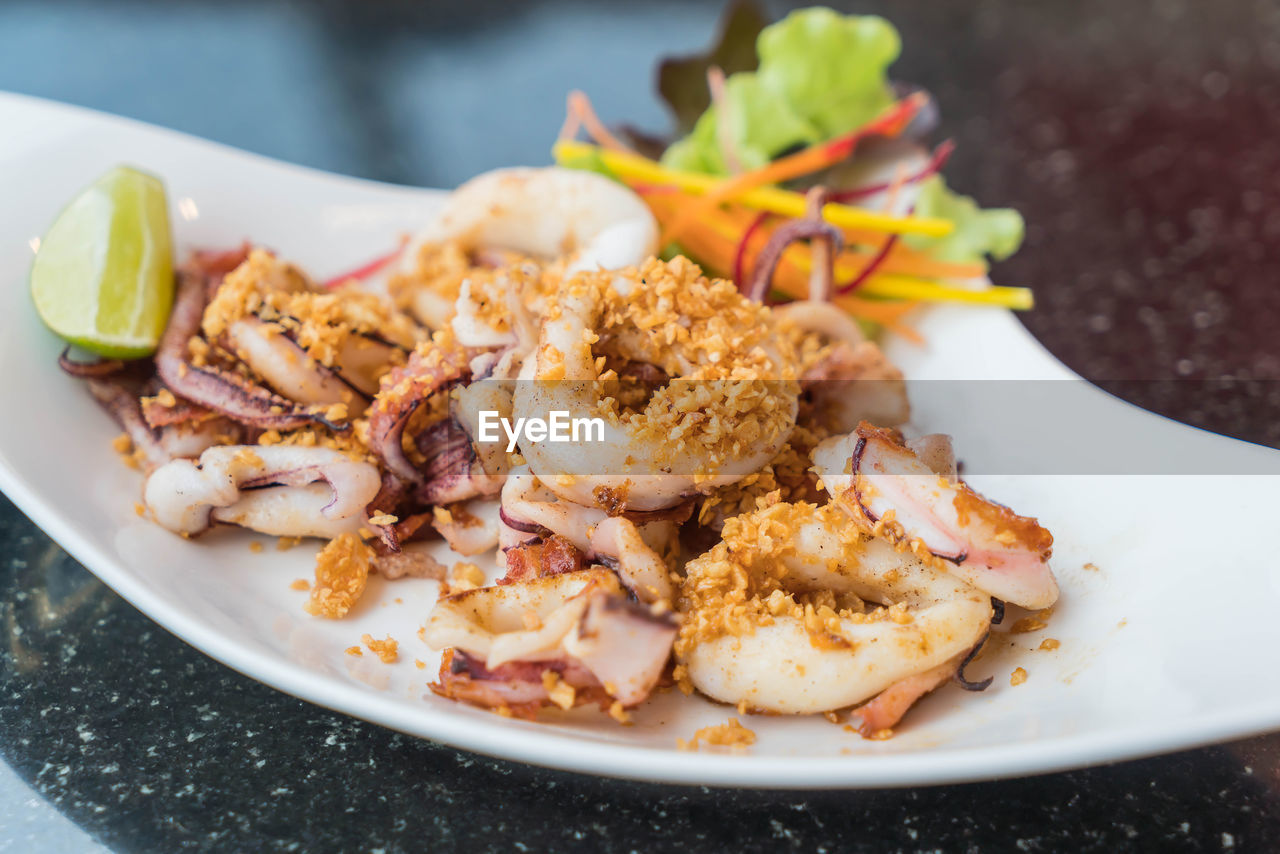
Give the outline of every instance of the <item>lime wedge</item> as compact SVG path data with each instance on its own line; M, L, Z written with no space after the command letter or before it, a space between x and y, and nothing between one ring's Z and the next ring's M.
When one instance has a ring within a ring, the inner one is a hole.
M40 243L31 272L31 290L37 312L49 329L68 342L107 358L140 358L155 351L171 310L174 292L170 227L164 185L158 178L122 165L101 176L64 209Z

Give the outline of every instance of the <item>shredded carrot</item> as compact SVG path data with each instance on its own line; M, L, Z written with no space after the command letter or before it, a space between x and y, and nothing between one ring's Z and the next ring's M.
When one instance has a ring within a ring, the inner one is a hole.
M581 113L575 107L575 97L576 91L569 93L566 98L566 112L565 119L556 137L558 141L572 141L577 135L582 123Z
M903 321L906 315L920 306L920 302L902 301L897 302L870 300L851 295L837 295L831 301L852 316L877 323L892 332L917 345L924 343L924 337L914 328Z
M939 261L898 241L893 245L880 270L919 278L968 279L983 276L986 267L976 263L959 263ZM847 279L872 260L876 253L847 248L836 256L836 278ZM758 218L758 213L736 206L729 206L723 210L725 218L733 221L741 234L751 228ZM784 259L789 255L796 259L806 273L812 268L807 260L808 250L801 244L793 244L784 255ZM754 226L763 236L758 242L761 249L778 223ZM877 246L884 235L872 233L873 240L865 241L866 245ZM743 260L743 270L749 268L752 255L748 250Z
M560 141L553 148L556 161L562 164L570 164L585 157L595 158L623 181L675 186L689 195L698 196L716 192L724 179L712 175L669 169L654 161L638 155L572 141ZM861 242L874 243L885 233L919 234L934 237L944 236L954 231L954 225L950 220L927 217L902 217L858 207L829 203L823 207L823 218L845 231L858 230L849 237L862 236ZM803 195L776 186L749 188L734 198L734 202L756 210L764 210L790 217L804 216L805 202Z
M779 183L819 171L845 159L852 153L858 142L870 135L876 134L893 137L899 134L927 101L927 97L922 93L916 93L897 102L877 118L857 129L836 138L774 160L762 167L736 175L721 182L716 189L704 195L699 202L687 206L666 228L661 242L665 244L678 238L688 223L702 215L709 209L731 199L747 190Z
M833 300L857 316L881 322L886 313L884 300L907 300L910 305L919 302L954 302L994 306L1020 310L1030 309L1034 303L1031 291L1025 288L994 286L978 289L925 280L929 277L913 268L921 268L940 278L968 278L983 273L981 266L937 263L897 243L885 260L858 289L861 299L848 294ZM731 207L724 210L717 210L694 226L680 244L714 275L731 276L744 230L750 226L754 213ZM807 281L812 269L812 258L809 246L794 244L784 251L775 273L774 286L794 299L807 296ZM869 263L873 255L846 250L837 257L835 271L838 279L852 278ZM644 198L660 223L674 214L674 208L683 202L680 196L671 194L646 194ZM743 256L743 270L748 269L776 225L767 224L757 230ZM907 335L902 328L890 327Z
M568 95L568 111L570 116L575 116L591 137L604 148L630 154L636 153L615 137L599 119L585 93L575 90ZM570 121L567 117L562 133L570 126ZM575 124L572 129L575 134L578 126Z
M727 201L747 189L791 180L826 168L847 158L862 139L874 134L892 137L900 133L927 100L923 93L917 93L894 104L883 114L862 127L836 138L777 159L760 168L724 181L716 192L703 196L706 201Z
M731 274L731 265L739 244L740 227L722 211L716 210L709 216L693 224L681 241L682 246L703 264L712 275L727 276ZM833 302L853 316L879 323L914 342L923 340L915 331L903 323L903 316L917 306L917 302L888 302L851 295L841 295L833 298ZM809 273L785 253L774 274L773 285L776 290L792 298L801 299L807 297ZM659 221L674 213L674 205L680 201L667 196L645 196Z
M795 161L797 167L808 150L821 149L821 153L813 155L813 168L779 180L784 180L817 171L847 158L852 154L859 142L871 135L895 137L902 133L919 112L928 102L928 96L922 92L916 92L892 105L881 115L864 126L786 158Z
M982 276L986 273L984 265L977 263L960 263L939 261L898 241L891 249L882 269L887 272L892 272L926 278L953 279L970 279ZM849 252L849 258L869 257L855 252Z
M627 182L628 186L639 195L681 195L682 192L679 188L667 185L661 185L638 182Z

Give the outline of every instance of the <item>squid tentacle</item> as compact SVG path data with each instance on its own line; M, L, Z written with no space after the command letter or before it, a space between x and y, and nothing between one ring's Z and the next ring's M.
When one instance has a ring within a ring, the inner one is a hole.
M194 270L179 271L177 295L171 316L155 357L157 372L167 387L176 394L253 427L264 429L292 430L314 423L339 432L349 429L349 425L329 419L325 414L287 399L249 380L219 368L193 365L186 357L187 341L198 334L208 292L208 276Z

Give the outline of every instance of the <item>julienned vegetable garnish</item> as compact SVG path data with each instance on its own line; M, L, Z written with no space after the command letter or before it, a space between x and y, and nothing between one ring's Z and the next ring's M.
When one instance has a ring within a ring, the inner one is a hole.
M901 50L899 36L890 23L874 16L844 16L823 7L797 11L775 24L755 29L756 13L736 7L726 27L726 39L713 53L732 58L741 70L728 74L709 64L706 81L691 79L695 59L663 66L662 89L689 131L667 145L656 160L631 150L596 119L585 96L577 92L569 100L570 117L554 150L558 164L604 172L642 194L663 226L663 242L687 251L706 267L745 286L756 255L787 222L804 216L803 188L823 184L829 191L820 218L840 228L846 248L835 258L836 301L852 315L907 330L897 322L906 307L886 302L957 302L1029 309L1033 298L1028 288L992 287L986 279L988 257L1000 261L1017 250L1024 227L1016 210L979 208L973 200L950 192L940 174L954 146L946 140L930 152L922 143L933 107L927 95L918 91L899 97L886 72ZM803 298L812 266L806 245L789 245L771 283L780 298ZM694 120L688 114L698 98L675 96L678 78L681 87L703 87L705 110ZM757 63L750 66L739 43L754 37ZM580 124L598 145L571 141Z
M619 175L625 183L644 189L677 189L700 199L688 201L678 217L672 219L663 235L666 241L678 239L694 221L726 203L736 203L746 207L792 217L802 216L804 208L803 195L768 185L771 181L763 175L750 175L738 180L721 180L702 174L673 170L628 151L616 151L572 141L558 142L553 150L557 160L566 166L581 158L598 157L601 164ZM954 230L951 221L913 216L900 216L831 202L824 208L823 217L837 226L852 229L862 228L890 234L913 233L936 237L946 236Z
M677 688L753 713L855 715L861 735L885 739L916 700L952 680L971 692L991 685L965 674L1008 604L1043 612L1058 599L1049 530L976 492L960 479L949 436L906 436L910 408L904 376L853 317L912 334L901 316L921 299L1026 306L1026 290L980 286L986 261L1016 248L1016 213L981 211L939 183L948 145L929 151L915 141L929 102L919 93L896 99L882 77L898 47L887 23L812 10L760 32L760 69L712 75L709 109L663 163L636 153L600 123L583 96L573 95L566 136L582 124L600 145L561 141L557 157L590 168L498 169L458 187L412 242L324 282L260 247L192 253L179 270L173 310L150 360L63 362L125 430L115 446L145 476L139 513L190 540L232 527L324 541L305 611L317 618L344 620L372 590L367 575L430 577L440 586L418 637L441 657L432 690L441 697L529 719L593 705L625 724L655 692ZM754 736L740 725L700 730L714 743L748 745ZM47 247L75 253L79 232L58 221ZM398 640L363 641L392 667ZM810 56L833 64L839 78L814 77ZM94 201L74 205L71 223L93 220ZM150 306L168 310L166 290Z
M921 279L968 279L985 275L985 264L939 261L929 252L898 251L877 268L883 273L902 273L899 277L879 276L859 289L864 296L989 304L1023 309L1032 307L1028 288L995 287L979 290L950 286ZM699 196L718 185L715 179L700 174L676 172L630 152L615 151L578 142L557 142L554 151L558 162L569 167L593 161L614 174L648 200L661 222L668 206L689 205L688 195ZM686 221L681 240L704 241L708 230L733 243L735 253L754 236L746 232L759 218L742 216L753 209L796 217L803 214L804 200L802 194L770 187L750 190L732 198L736 206L701 209L698 222ZM943 236L955 231L951 220L913 216L898 216L831 203L824 208L824 218L853 235L923 233ZM875 256L851 249L838 259L838 272L853 275ZM794 246L791 251L796 266L806 275L809 267L804 247ZM707 261L717 273L724 269L715 261L694 250L699 261ZM795 298L803 294L791 292L783 280L777 283L779 290ZM731 266L724 275L733 275Z

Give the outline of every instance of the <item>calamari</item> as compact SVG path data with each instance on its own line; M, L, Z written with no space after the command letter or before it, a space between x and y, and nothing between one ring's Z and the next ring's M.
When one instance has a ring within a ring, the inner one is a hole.
M600 441L524 443L519 447L534 473L558 495L584 506L597 504L602 493L618 497L626 509L656 510L682 503L690 497L739 480L760 469L780 451L794 427L797 409L794 365L789 355L775 349L776 326L769 309L749 303L729 282L706 280L696 266L680 258L670 262L653 260L638 270L575 276L555 294L555 310L544 319L537 348L517 383L513 414L518 418L548 421L554 412L567 413L571 419L597 419ZM672 381L654 392L634 410L620 411L609 388L619 377L599 361L606 346L612 355L655 366Z
M265 250L254 249L242 263L228 273L203 313L202 329L207 339L233 354L270 388L295 402L316 406L345 405L349 415L359 414L377 390L379 377L421 337L415 324L389 306L384 298L350 284L337 291L322 289L302 271Z
M364 523L366 507L380 489L378 470L372 463L356 461L338 451L317 447L275 446L217 446L204 451L198 461L177 459L160 466L148 477L144 489L145 504L157 522L169 530L186 535L200 534L216 522L238 525L276 536L313 536L331 539L345 533L356 533Z
M243 424L262 429L291 430L314 423L339 431L346 430L346 425L330 419L322 411L286 398L234 372L209 365L197 366L188 357L188 342L200 332L201 322L208 296L208 277L194 267L177 272L177 294L169 321L155 356L156 371L166 386L175 394L232 418Z
M598 563L616 572L623 584L641 601L648 603L663 601L670 603L675 596L669 569L661 555L675 533L675 519L685 520L692 508L686 504L678 516L662 513L634 513L611 516L598 507L586 507L561 498L547 488L523 466L509 474L501 496L501 515L504 531L498 542L508 548L551 535L575 546L586 563Z
M472 556L491 551L498 545L500 526L500 509L497 501L491 498L478 498L438 508L432 515L432 526L445 540L453 551L465 556Z
M568 258L565 276L584 270L620 268L638 264L657 251L658 228L652 214L640 198L611 180L588 172L552 167L538 169L520 168L500 169L478 176L459 187L450 196L443 211L413 241L418 247L454 243L465 251L479 253L506 250L541 259ZM443 294L423 286L413 291L411 304L416 315L433 329L444 329L461 313L465 322L456 329L464 342L488 342L477 346L500 346L515 339L511 332L481 321L476 314L475 297L464 284L462 295ZM418 252L409 252L407 273L412 274Z
M1047 608L1058 599L1058 587L1049 564L1054 537L1034 518L1019 516L1008 508L983 497L958 478L939 473L895 433L863 423L850 435L828 439L814 450L815 468L835 503L860 527L933 555L952 574L995 597L1031 609Z
M175 458L195 457L208 448L242 434L241 426L230 420L177 399L173 408L148 405L154 400L141 396L145 386L122 377L109 375L87 379L87 386L92 396L113 418L129 438L144 470L149 472Z
M606 570L589 569L521 582L471 590L443 597L432 610L425 637L432 647L447 650L437 684L432 686L438 694L486 706L535 708L557 699L566 707L584 702L620 702L625 708L642 702L656 685L666 665L678 626L671 614L657 615L628 598L613 573ZM562 680L572 689L567 697L557 697L553 687Z
M862 534L834 507L782 503L729 521L722 544L689 563L679 605L685 620L675 652L694 687L715 699L773 713L802 714L835 710L867 701L910 678L934 686L925 675L947 665L953 673L964 655L982 640L992 622L990 596L881 539ZM868 610L864 602L883 606Z
M416 484L424 480L423 475L406 454L403 444L405 430L413 413L433 395L465 379L470 374L470 362L476 353L447 343L425 342L416 348L405 365L393 369L382 378L380 390L368 412L369 426L369 445L387 469L405 481Z

